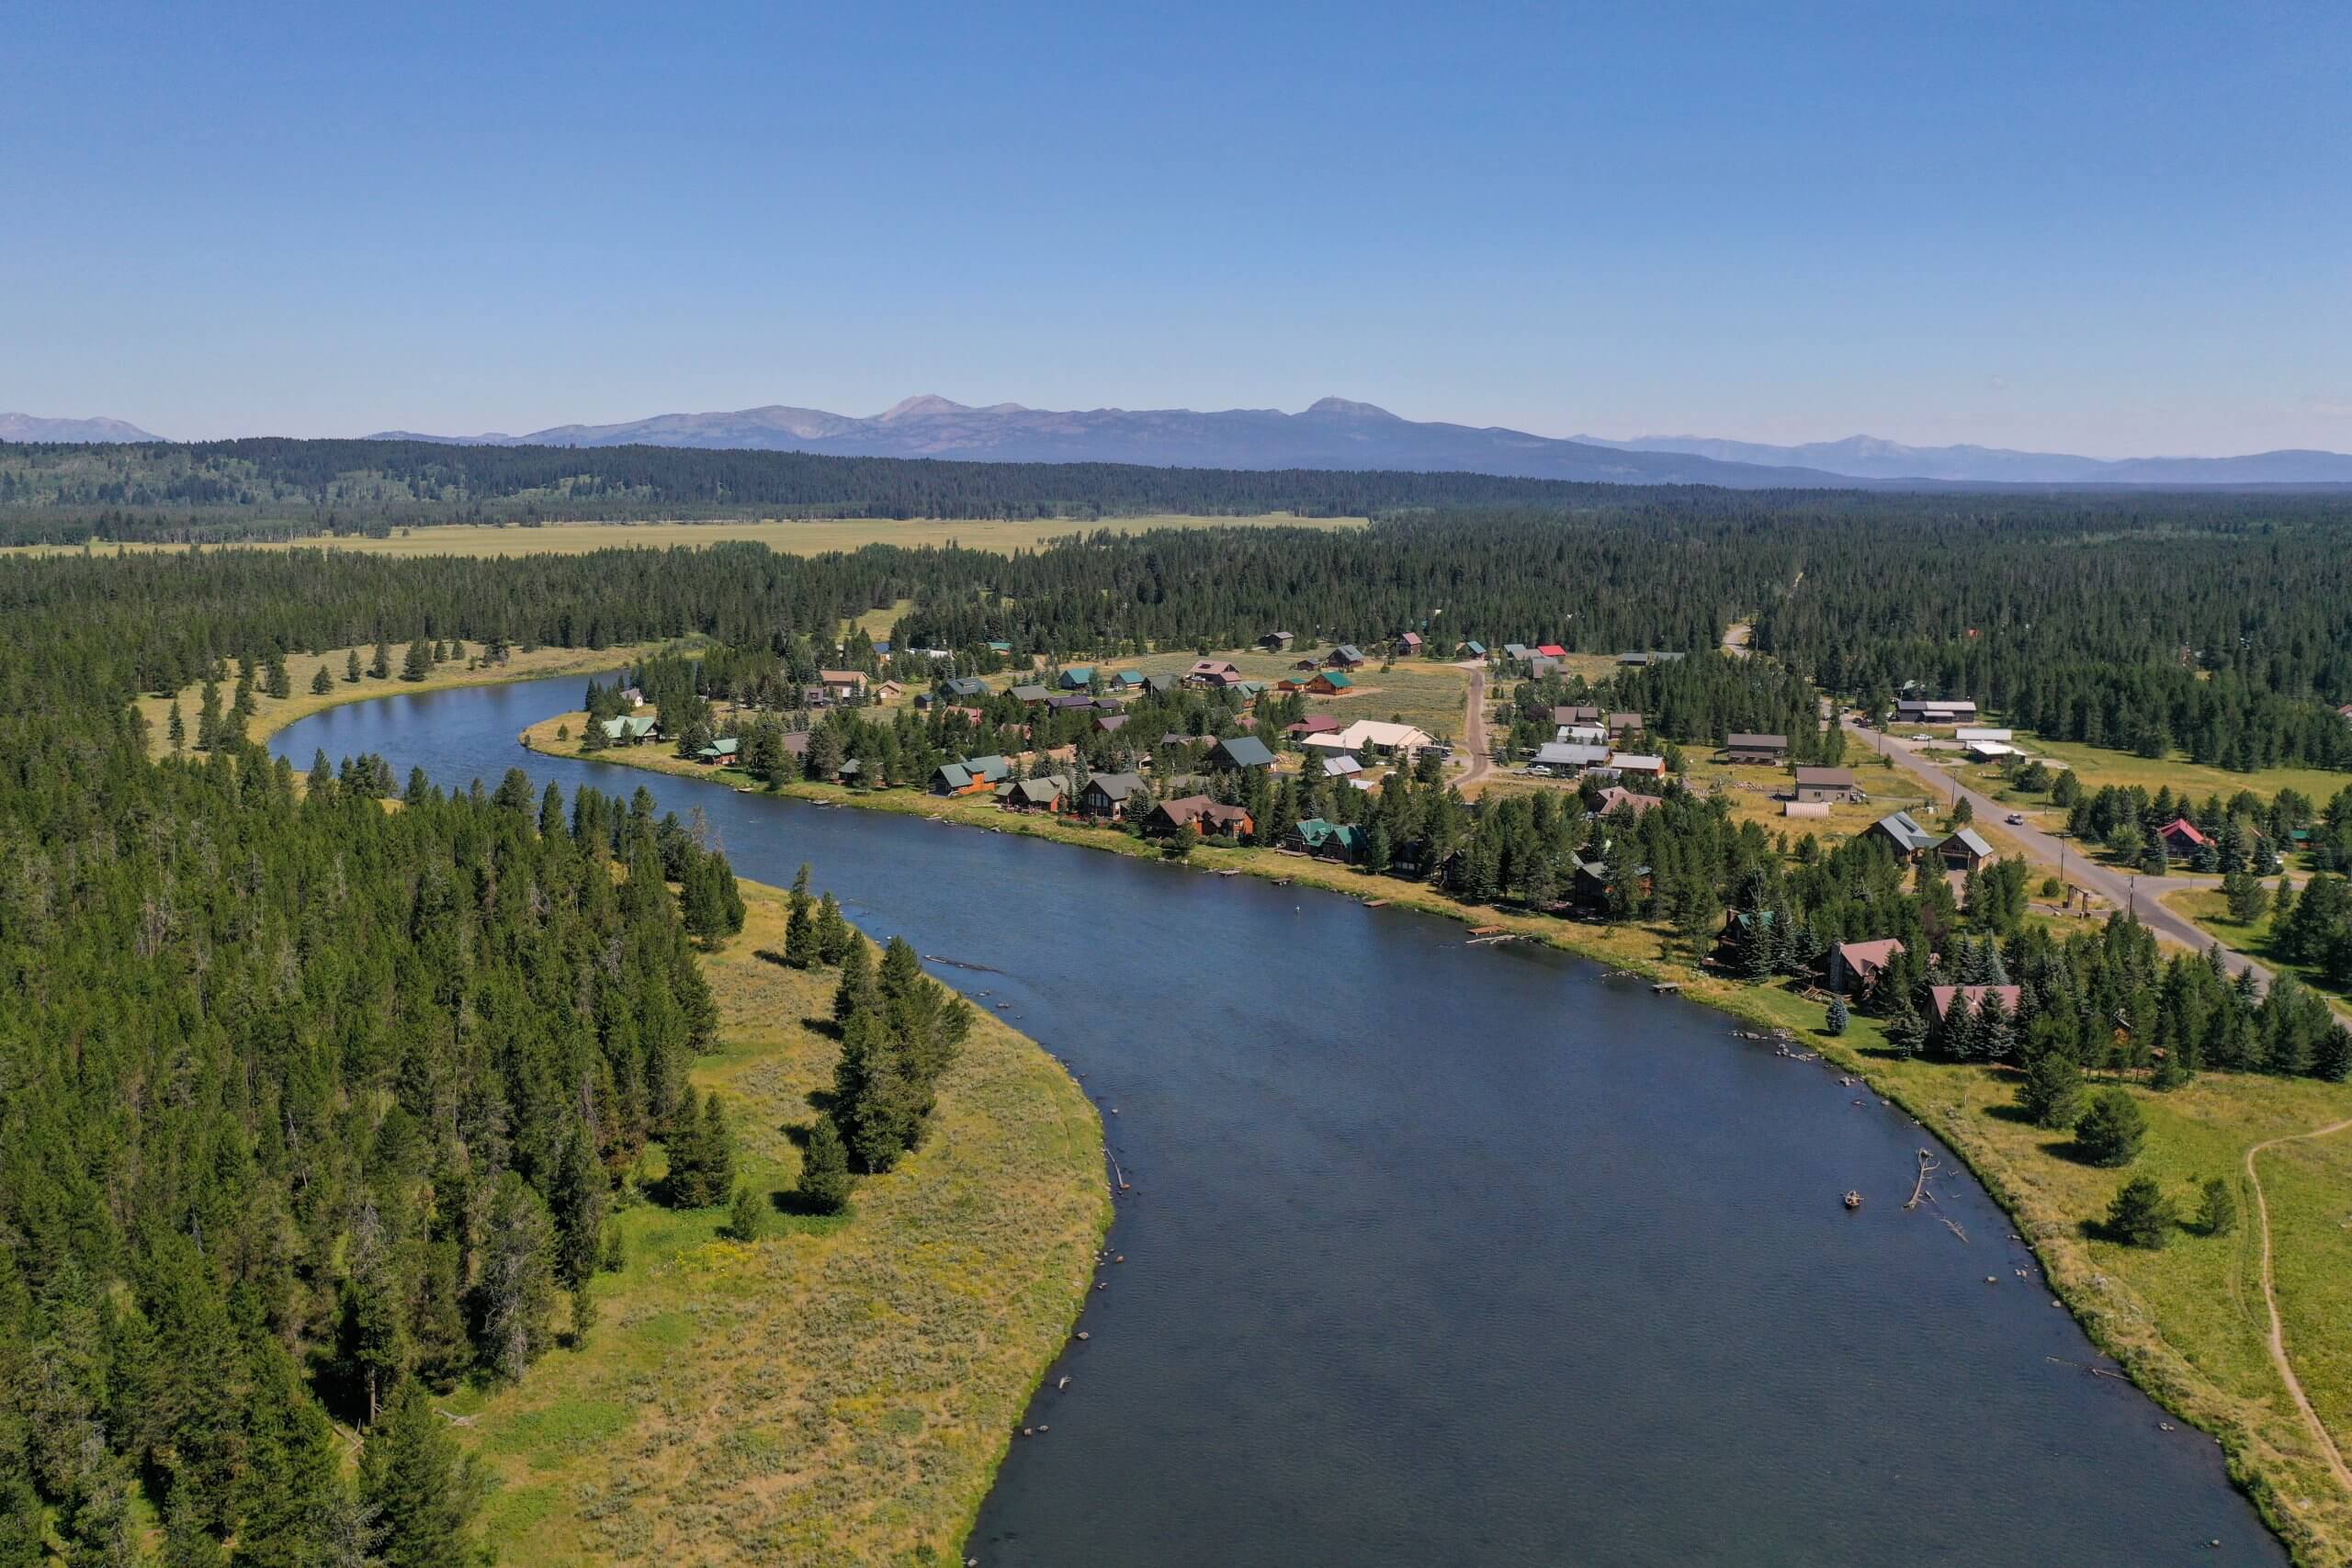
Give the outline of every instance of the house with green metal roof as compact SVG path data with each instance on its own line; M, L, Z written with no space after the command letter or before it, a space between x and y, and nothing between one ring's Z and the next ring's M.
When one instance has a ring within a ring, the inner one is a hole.
M1253 736L1238 736L1219 740L1206 760L1209 766L1226 770L1242 770L1260 767L1272 768L1275 762L1274 755L1264 742Z
M737 737L719 738L697 751L697 759L706 764L714 765L736 760L740 744Z
M1334 823L1318 818L1302 819L1286 837L1286 846L1322 858L1353 861L1361 854L1365 839L1364 830L1355 826Z
M1063 689L1070 691L1082 691L1090 688L1095 677L1095 668L1091 666L1074 666L1064 669L1061 672L1058 682Z
M605 720L600 726L609 742L633 744L657 737L659 726L657 717L631 716Z

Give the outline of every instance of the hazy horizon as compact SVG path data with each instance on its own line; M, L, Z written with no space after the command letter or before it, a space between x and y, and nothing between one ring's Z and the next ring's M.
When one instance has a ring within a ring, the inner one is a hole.
M526 6L458 22L293 9L215 14L53 2L30 7L0 69L0 130L11 150L11 243L0 251L0 407L51 417L116 417L173 437L510 432L778 403L871 413L914 391L1055 409L1299 407L1335 394L1421 419L1561 435L1682 435L1790 445L1855 435L2116 457L2352 447L2352 302L2340 259L2352 252L2352 150L2335 122L2352 17L2315 6L2267 6L2261 25L2223 28L2187 5L2088 13L2002 5L1937 17L1871 9L1624 8L1575 17L1194 9L1172 16L899 7L832 15L716 9L686 28L642 12Z

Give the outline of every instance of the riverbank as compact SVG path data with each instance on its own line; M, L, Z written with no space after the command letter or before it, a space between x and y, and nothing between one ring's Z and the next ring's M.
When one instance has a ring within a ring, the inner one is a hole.
M618 1214L627 1267L597 1278L597 1320L581 1348L552 1350L514 1387L443 1401L499 1484L484 1514L486 1540L514 1567L650 1561L707 1563L955 1562L1032 1393L1073 1329L1111 1214L1099 1115L1080 1087L1038 1044L985 1010L946 1078L925 1145L885 1176L860 1178L846 1216L804 1218L770 1201L766 1235L751 1244L722 1237L727 1208L678 1212L640 1201ZM737 1179L773 1200L795 1187L812 1096L830 1088L838 1044L811 1021L829 1019L834 971L793 971L759 954L782 951L786 904L779 889L745 882L746 929L702 962L720 1011L720 1048L692 1069L697 1089L720 1096L739 1136Z
M2252 1249L2254 1226L2212 1238L2184 1231L2161 1253L2118 1247L2084 1230L2127 1173L2089 1169L2064 1157L2059 1141L2005 1114L2013 1093L2011 1075L1894 1059L1869 1020L1836 1041L1820 1037L1821 1007L1785 988L1743 985L1692 967L1672 956L1667 933L1643 928L1609 928L1464 906L1433 889L1269 851L1198 849L1194 867L1291 881L1486 925L1682 987L1687 995L1762 1028L1789 1028L1841 1069L1861 1077L1908 1109L1968 1160L2034 1247L2053 1283L2097 1340L2161 1400L2223 1438L2235 1473L2303 1561L2337 1562L2352 1535L2352 1503L2335 1491L2314 1443L2268 1360ZM2347 1096L2340 1087L2282 1080L2209 1077L2170 1096L2137 1093L2152 1122L2148 1150L2132 1172L2153 1174L2177 1198L2206 1175L2229 1176L2250 1144L2339 1119ZM2333 1383L2322 1335L2350 1305L2336 1292L2352 1284L2352 1271L2328 1266L2325 1205L2334 1146L2305 1144L2291 1157L2313 1166L2296 1213L2279 1201L2280 1156L2264 1156L2281 1259L2279 1284L2288 1340L2307 1383ZM1005 813L980 799L944 800L907 791L868 794L797 784L780 792L820 803L926 816L1158 860L1157 848L1115 832ZM702 768L650 747L607 750L598 759L748 787L743 775ZM572 713L534 727L526 739L556 755L573 756L575 746L553 739L559 723L578 733L582 716ZM2342 1422L2352 1408L2314 1397L2324 1419ZM1999 1288L2035 1290L2001 1269ZM1998 1237L1950 1243L1996 1251Z
M420 680L407 680L398 673L407 644L391 645L392 672L379 678L367 673L375 655L373 643L288 657L290 692L280 699L257 688L245 738L257 744L293 723L333 707L384 696L516 682L573 673L592 676L628 667L665 649L698 647L700 642L647 642L595 649L553 647L508 650L503 660L491 660L486 645L454 641L455 655L433 665ZM203 685L198 682L169 696L141 694L135 705L148 726L148 754L158 759L172 753L168 716L175 704L181 711L187 751L195 750ZM235 698L234 667L218 690L224 713ZM329 685L324 693L311 689L319 670L327 671ZM356 682L348 677L355 656L361 672Z

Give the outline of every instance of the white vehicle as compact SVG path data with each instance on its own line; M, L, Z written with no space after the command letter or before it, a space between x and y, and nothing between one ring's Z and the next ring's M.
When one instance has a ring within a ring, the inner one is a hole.
M2027 819L2023 813L2017 812L2010 812L2005 819L2007 825L2016 826L2024 825Z

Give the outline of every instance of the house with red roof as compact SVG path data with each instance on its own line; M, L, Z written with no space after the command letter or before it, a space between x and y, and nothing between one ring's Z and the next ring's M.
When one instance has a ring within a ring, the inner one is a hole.
M1554 659L1565 658L1567 651L1563 646L1553 643L1544 643L1537 646L1533 651L1537 656Z
M2186 818L2178 818L2158 829L2158 836L2170 854L2184 858L2190 857L2211 843L2211 840Z
M1850 996L1868 991L1894 956L1906 951L1900 939L1885 939L1877 941L1839 943L1832 947L1828 961L1827 985L1831 990Z

